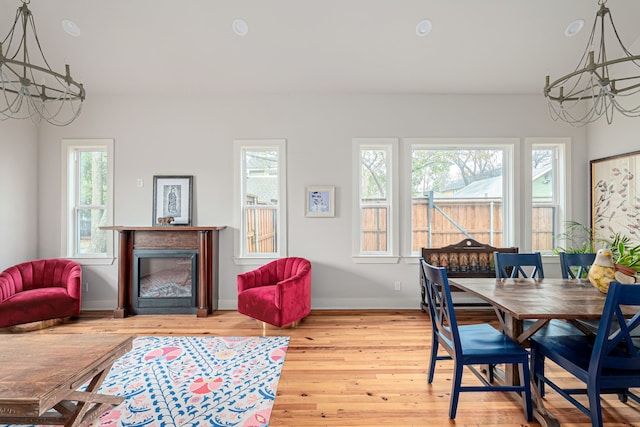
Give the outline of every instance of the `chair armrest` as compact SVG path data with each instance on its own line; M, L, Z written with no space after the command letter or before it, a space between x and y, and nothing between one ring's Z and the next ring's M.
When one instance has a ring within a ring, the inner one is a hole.
M82 270L79 264L74 263L67 266L68 270L65 275L64 278L65 285L68 293L72 298L80 300L82 295Z
M275 302L276 307L280 309L287 307L289 308L299 306L300 308L310 310L311 284L311 268L299 274L277 283L276 287Z

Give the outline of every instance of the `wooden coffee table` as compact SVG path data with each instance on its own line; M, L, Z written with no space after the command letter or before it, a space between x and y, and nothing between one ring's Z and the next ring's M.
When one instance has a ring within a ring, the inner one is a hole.
M111 334L31 334L0 335L0 424L48 424L70 426L87 425L107 409L122 402L124 398L98 394L98 389L115 360L131 349L134 336ZM88 384L85 391L77 391L83 384Z

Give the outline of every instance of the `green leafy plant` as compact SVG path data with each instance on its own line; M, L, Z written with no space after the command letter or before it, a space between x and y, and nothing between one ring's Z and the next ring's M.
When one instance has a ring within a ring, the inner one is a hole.
M637 272L640 272L640 245L633 246L629 237L616 232L613 240L610 245L612 256L614 263L632 268Z
M591 253L595 252L595 241L594 241L592 229L576 221L565 221L565 232L556 235L556 238L560 241L566 242L566 246L558 246L553 250L557 255L559 252L574 253Z

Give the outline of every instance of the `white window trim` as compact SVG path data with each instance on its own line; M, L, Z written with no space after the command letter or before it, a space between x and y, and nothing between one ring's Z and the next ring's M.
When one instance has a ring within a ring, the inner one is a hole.
M98 256L94 254L85 256L72 254L73 238L69 233L73 226L74 217L73 213L74 199L74 194L69 194L69 184L75 180L70 174L75 174L74 165L74 154L77 149L88 149L103 148L107 153L107 199L106 212L108 225L113 225L114 199L113 194L114 188L114 139L63 139L61 146L62 183L61 190L62 211L61 216L61 253L64 257L72 259L82 265L111 265L114 261L114 238L113 231L106 231L107 253L103 256Z
M235 251L234 262L238 265L261 265L272 260L287 256L287 221L286 172L287 168L286 155L286 139L240 139L234 141L234 196L235 200L234 205L234 243ZM254 254L249 255L245 253L244 244L244 233L243 206L244 185L242 159L242 151L248 148L263 149L269 147L276 148L278 152L278 182L279 186L278 215L277 253L271 253L262 255Z
M409 265L419 262L420 254L412 254L412 214L410 206L411 200L411 172L412 152L414 148L423 148L431 150L448 150L456 148L462 148L469 149L474 148L504 150L503 165L503 213L505 221L503 233L506 246L514 245L517 240L515 218L519 217L518 209L520 198L520 191L514 191L520 187L521 177L513 171L519 170L518 162L520 138L495 137L497 138L403 138L403 144L405 151L402 158L404 166L403 183L403 220L402 235L403 241L402 256Z
M400 207L399 197L400 191L399 168L399 138L353 138L352 143L352 182L354 193L352 200L352 259L354 263L398 263L400 256L399 252L400 244ZM391 184L389 189L390 207L388 230L389 249L386 253L365 254L360 252L361 237L360 210L360 149L365 146L380 146L390 149L391 159L389 163Z
M571 138L567 137L530 137L524 139L523 160L523 164L527 165L531 165L532 159L531 157L534 146L542 149L546 147L557 149L559 159L555 159L556 168L554 171L554 197L556 201L558 209L555 226L558 233L563 233L566 221L571 217L571 193L570 189L571 165L570 157L571 149ZM529 230L522 238L523 246L527 250L531 250L532 244L532 219L531 215L533 202L532 197L533 190L532 185L531 167L528 168L528 179L524 181L526 184L523 190L523 211L526 215L525 219ZM550 251L544 251L543 255L555 255Z

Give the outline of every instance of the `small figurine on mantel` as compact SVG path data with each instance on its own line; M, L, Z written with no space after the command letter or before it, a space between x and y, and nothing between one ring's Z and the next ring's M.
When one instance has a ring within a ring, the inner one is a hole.
M157 223L161 225L171 225L171 223L175 220L174 217L170 216L166 216L168 217L158 217L157 219Z

